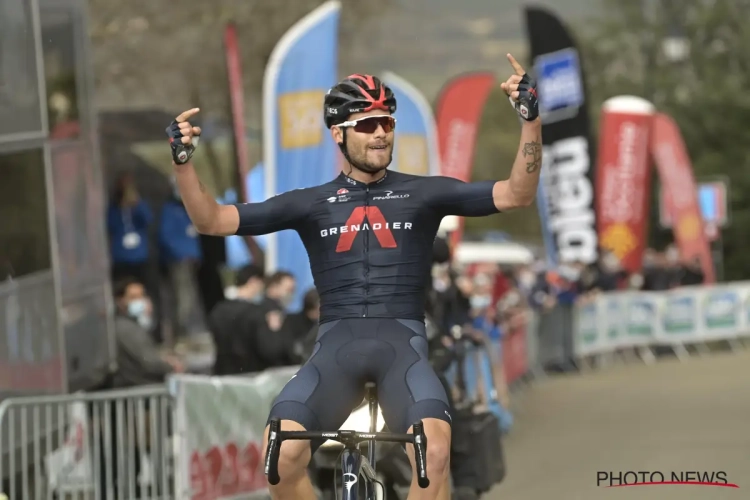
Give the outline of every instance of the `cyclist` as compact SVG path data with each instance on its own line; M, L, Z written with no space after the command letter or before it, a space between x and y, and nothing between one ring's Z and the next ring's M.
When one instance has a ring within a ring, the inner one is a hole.
M532 204L536 193L541 165L541 131L535 82L508 53L514 72L501 86L522 120L520 147L508 180L467 183L448 177L423 177L386 171L391 161L394 140L396 97L376 76L353 74L334 86L324 98L324 122L348 163L341 174L327 184L280 194L260 203L220 205L207 193L190 161L201 131L188 122L199 110L195 108L182 113L168 128L177 181L185 206L198 232L214 235L258 235L288 229L296 230L305 246L320 299L320 327L313 354L276 398L269 417L282 419L282 430L337 430L363 398L365 382L376 382L384 420L392 432L407 432L415 421L423 420L428 441L427 464L430 487L423 490L412 483L409 499L449 499L449 458L451 417L445 390L428 361L424 321L425 287L431 266L432 245L443 216L483 216ZM280 484L271 487L272 498L302 500L316 498L305 468L319 443L286 440L281 447L279 463ZM413 447L406 447L414 468Z

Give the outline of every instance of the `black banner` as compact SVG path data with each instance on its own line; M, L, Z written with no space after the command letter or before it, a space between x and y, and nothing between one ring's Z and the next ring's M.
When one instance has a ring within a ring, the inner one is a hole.
M569 32L557 16L545 9L537 7L525 7L525 14L533 71L538 81L543 131L543 166L539 192L537 199L549 262L555 265L576 262L592 263L597 257L597 240L594 197L595 148L591 137L585 73L577 46Z

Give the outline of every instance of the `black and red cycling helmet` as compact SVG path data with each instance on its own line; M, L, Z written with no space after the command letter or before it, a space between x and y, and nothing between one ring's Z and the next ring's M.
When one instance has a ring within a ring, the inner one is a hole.
M397 110L396 99L391 89L378 78L374 76L363 74L354 74L347 77L329 90L324 99L324 118L326 126L330 129L334 125L345 122L351 114L378 109L393 113Z

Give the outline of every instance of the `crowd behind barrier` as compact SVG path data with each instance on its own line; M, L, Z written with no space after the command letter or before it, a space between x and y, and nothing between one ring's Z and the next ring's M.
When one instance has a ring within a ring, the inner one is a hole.
M0 474L3 480L0 491L10 499L53 498L99 499L130 498L207 500L264 497L266 489L262 463L262 433L272 400L299 367L289 366L241 376L215 376L172 373L164 384L84 394L14 398L0 402ZM519 388L549 372L577 370L585 360L625 350L641 351L668 345L679 357L716 340L737 349L750 333L750 281L711 286L688 286L660 292L620 291L583 296L571 303L560 301L545 308L518 307L516 301L498 302L497 309L505 319L501 336L483 332L480 323L455 335L450 349L463 352L449 369L451 384L470 412L485 410L497 417L498 432L512 432L513 414L506 387ZM502 479L504 471L490 471ZM656 357L640 354L647 361Z
M742 339L750 336L750 282L735 282L712 286L697 286L683 287L663 292L616 292L598 296L577 306L575 312L573 348L576 358L609 353L625 348L649 348L659 346L671 346L679 357L686 355L688 346L700 347L710 342L725 341L734 349L739 348Z

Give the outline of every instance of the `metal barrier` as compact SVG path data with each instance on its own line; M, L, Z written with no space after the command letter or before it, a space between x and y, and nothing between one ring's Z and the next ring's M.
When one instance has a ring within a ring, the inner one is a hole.
M173 487L172 404L165 385L85 394L79 393L66 395L14 398L0 402L0 492L12 500L61 499L109 500L138 498L152 500L174 498Z
M64 368L64 348L61 344L53 274L48 270L25 276L18 280L6 280L4 275L0 276L0 340L0 399L32 393L60 393L66 391L67 383Z

